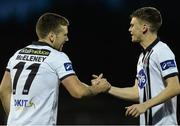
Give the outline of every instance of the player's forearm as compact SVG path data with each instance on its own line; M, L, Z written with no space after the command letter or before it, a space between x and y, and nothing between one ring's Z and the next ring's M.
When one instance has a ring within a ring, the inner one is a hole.
M144 103L147 107L147 108L151 108L152 107L160 104L164 102L177 95L180 93L179 89L167 88L160 93L160 94L153 98L149 100Z
M86 88L84 91L84 95L82 96L93 96L98 94L102 92L106 92L110 89L111 85L104 80L102 80L101 84L93 85L90 86L84 83L83 84L84 88L85 86Z
M150 108L157 105L162 103L179 94L180 94L180 89L179 80L177 76L176 76L169 78L165 80L166 87L160 94L153 98L149 100L144 103L147 107L148 108Z
M98 89L91 85L92 86L90 86L84 83L82 83L85 87L84 91L83 89L84 92L82 96L84 97L97 95L99 92L96 90Z
M133 87L124 88L120 88L112 86L111 85L111 89L107 92L110 94L121 99L134 101L138 101L139 99L138 90Z
M80 99L84 97L87 97L95 95L93 93L93 89L90 88L92 87L82 82L79 82L78 86L79 84L79 87L78 88L74 88L74 90L70 92L73 97Z
M12 95L8 94L4 95L5 94L1 94L0 96L3 107L7 115L9 115L10 107L10 96Z

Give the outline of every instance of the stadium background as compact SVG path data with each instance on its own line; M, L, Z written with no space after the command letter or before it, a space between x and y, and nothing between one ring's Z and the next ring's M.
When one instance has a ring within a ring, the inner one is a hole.
M85 82L90 84L91 75L103 72L105 76L112 85L120 87L132 86L133 85L136 72L136 65L139 53L140 53L140 45L132 44L128 30L129 26L129 15L136 9L143 6L152 6L156 7L161 11L163 19L163 25L160 30L160 34L161 40L165 41L172 49L175 54L179 71L180 69L180 43L179 33L178 31L180 27L180 15L178 12L179 5L176 0L175 1L153 0L7 0L0 0L0 26L1 30L0 39L1 43L0 52L0 78L2 79L4 70L9 59L16 50L30 44L32 40L37 40L35 32L35 24L38 17L45 12L56 12L68 18L70 22L69 33L69 37L70 41L64 45L64 52L66 52L72 61L74 69L81 81ZM99 94L98 96L80 100L72 98L62 85L60 88L59 106L58 115L58 124L129 124L138 124L138 118L125 117L125 111L124 107L133 104L133 102L125 101L106 94ZM0 124L6 124L6 117L1 104L0 105ZM180 123L180 108L178 108L178 120ZM180 98L178 95L178 107L180 104Z

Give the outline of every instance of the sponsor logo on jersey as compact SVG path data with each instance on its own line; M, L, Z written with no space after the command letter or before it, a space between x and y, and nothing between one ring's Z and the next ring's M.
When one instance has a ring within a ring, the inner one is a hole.
M35 104L32 102L32 98L31 100L23 99L14 99L14 105L16 108L16 110L23 110L23 108L30 107L31 107L35 108Z
M28 48L24 48L18 53L21 54L27 54L36 55L49 56L50 52L49 50L44 49L40 49Z
M161 67L161 68L163 71L169 68L176 67L175 61L173 60L167 60L165 61L160 63Z
M138 85L140 88L140 89L144 88L145 84L146 86L147 81L147 77L145 72L144 69L141 69L138 74Z
M68 71L73 70L72 65L69 61L68 63L64 63L65 70Z

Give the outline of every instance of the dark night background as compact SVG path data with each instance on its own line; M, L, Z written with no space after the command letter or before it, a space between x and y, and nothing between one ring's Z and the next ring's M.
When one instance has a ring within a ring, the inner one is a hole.
M1 31L0 38L1 43L0 52L0 78L2 79L5 68L9 58L12 56L15 51L29 44L34 40L38 40L35 33L35 24L39 16L45 12L55 12L64 16L70 21L69 32L69 41L64 46L63 51L68 55L72 62L75 71L81 81L90 84L91 76L93 74L97 74L104 73L104 75L113 86L124 87L133 86L136 73L136 65L140 51L140 45L132 44L130 35L128 31L130 21L129 16L135 9L145 6L153 6L160 10L163 18L163 24L159 33L161 40L167 43L176 55L176 59L179 71L180 69L180 55L179 51L180 45L179 31L180 25L180 15L178 10L179 6L178 1L150 0L0 0L0 27ZM59 106L58 117L58 124L117 124L122 125L139 124L138 118L125 117L125 106L128 106L134 103L116 98L107 94L100 94L97 96L80 100L72 98L62 85L60 88ZM0 105L0 124L6 124L6 117L1 104ZM180 123L180 107L178 110L178 120ZM180 96L178 96L178 107L180 104Z

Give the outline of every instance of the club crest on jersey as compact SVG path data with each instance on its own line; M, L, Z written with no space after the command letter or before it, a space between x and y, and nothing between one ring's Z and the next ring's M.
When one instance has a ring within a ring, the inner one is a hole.
M66 71L68 71L73 70L72 65L69 61L68 63L64 63L64 67Z
M173 60L167 60L165 61L160 63L161 67L161 68L163 71L167 69L172 67L176 67L175 61Z
M145 72L144 69L141 69L138 74L138 85L140 88L141 89L146 85L147 81L147 77Z

